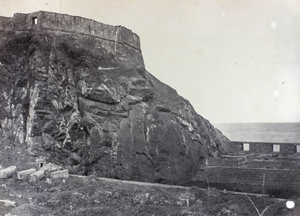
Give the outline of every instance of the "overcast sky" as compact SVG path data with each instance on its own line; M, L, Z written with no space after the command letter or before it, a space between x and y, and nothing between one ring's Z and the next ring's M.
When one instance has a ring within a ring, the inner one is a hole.
M90 18L106 24L117 25L123 25L139 35L146 69L156 77L176 90L182 96L189 100L198 113L213 123L240 122L300 122L300 0L294 0L187 0L43 0L0 0L0 16L11 16L16 12L22 12L26 13L41 10L45 10Z

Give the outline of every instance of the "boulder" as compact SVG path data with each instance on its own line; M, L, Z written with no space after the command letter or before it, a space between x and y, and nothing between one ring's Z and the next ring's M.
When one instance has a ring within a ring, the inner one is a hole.
M227 139L205 119L197 114L189 102L177 94L175 90L158 80L145 69L139 43L139 37L124 27L106 25L87 19L46 12L38 12L30 14L16 14L11 18L0 18L0 92L0 110L1 133L6 145L25 146L32 156L41 156L48 161L69 168L72 173L140 181L182 184L191 181L206 157L214 157L227 151ZM37 24L31 22L33 18L38 20Z
M8 178L13 176L17 171L17 170L16 166L11 166L0 170L0 178Z

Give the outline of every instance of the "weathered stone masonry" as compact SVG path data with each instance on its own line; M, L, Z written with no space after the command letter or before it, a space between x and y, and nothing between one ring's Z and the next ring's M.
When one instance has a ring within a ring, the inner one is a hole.
M232 152L238 152L259 153L263 153L267 154L274 153L280 153L284 155L288 155L296 153L299 153L299 149L300 143L275 143L267 142L269 143L263 142L247 142L231 141L229 147L229 151Z
M116 41L120 43L126 44L140 51L140 43L138 35L137 35L130 30L122 26L113 26L101 23L93 20L80 17L76 16L71 16L63 14L45 12L43 11L36 12L27 14L17 13L11 18L7 17L1 17L0 28L5 30L9 25L7 25L9 22L13 30L26 30L34 28L40 28L52 30L56 30L69 32L76 33L86 34L102 38L107 40Z
M16 31L25 31L37 29L41 29L51 31L58 31L72 34L77 33L96 37L109 42L111 49L111 51L116 52L124 46L134 51L134 56L138 55L138 60L144 61L143 60L140 47L140 40L138 35L134 33L130 30L122 26L114 26L105 24L89 19L76 16L71 16L64 14L53 13L42 11L27 14L17 13L12 17L0 17L0 30L8 30L12 29Z
M300 176L300 172L296 170L271 169L267 168L239 168L229 167L213 166L211 167L206 167L199 175L198 181L198 185L203 186L203 183L208 184L212 187L216 187L220 189L226 189L230 190L243 192L262 193L266 193L270 195L278 195L281 197L299 196ZM209 182L206 182L208 178Z

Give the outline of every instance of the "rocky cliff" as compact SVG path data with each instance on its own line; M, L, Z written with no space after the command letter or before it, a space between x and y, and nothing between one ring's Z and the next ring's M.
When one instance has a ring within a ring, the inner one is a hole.
M38 12L30 14L15 14L13 18L0 17L0 97L1 147L15 153L8 158L2 152L2 162L17 160L29 152L23 164L32 161L34 157L43 156L46 160L63 165L74 173L133 180L179 184L187 182L194 177L204 159L227 151L227 139L206 120L196 113L189 102L177 94L175 90L162 83L145 70L138 36L124 27L105 25L88 19L46 12ZM23 152L15 152L23 148Z

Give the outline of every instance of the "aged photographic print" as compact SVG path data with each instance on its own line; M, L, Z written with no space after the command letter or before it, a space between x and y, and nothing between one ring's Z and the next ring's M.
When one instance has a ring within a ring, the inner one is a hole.
M93 215L122 216L241 216L296 216L300 215L300 39L300 2L296 0L239 0L160 0L0 0L0 216L89 216Z

